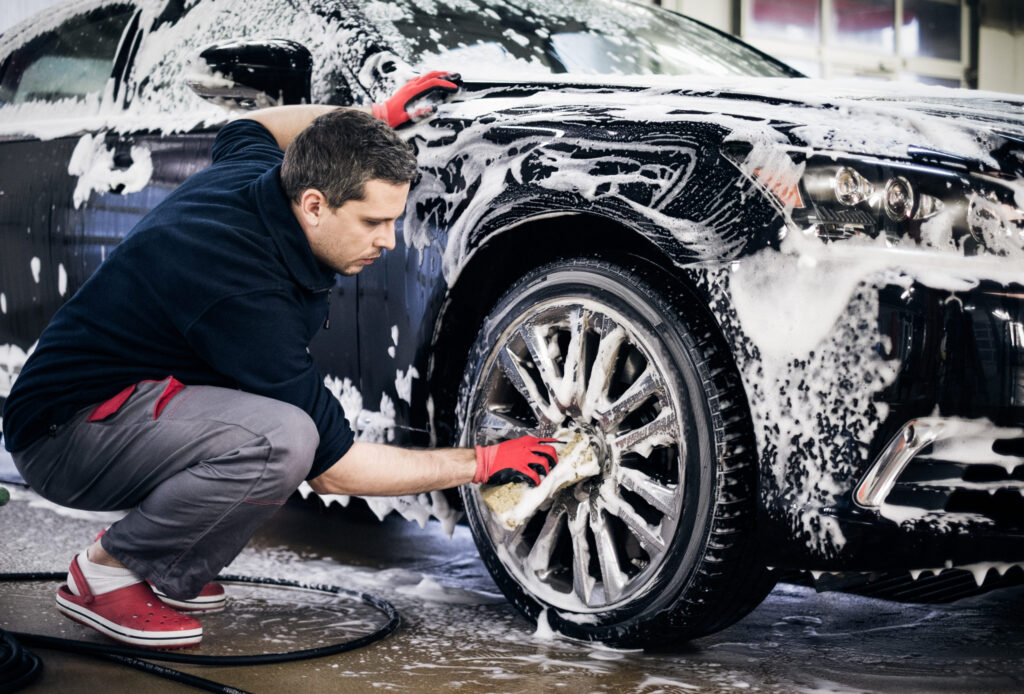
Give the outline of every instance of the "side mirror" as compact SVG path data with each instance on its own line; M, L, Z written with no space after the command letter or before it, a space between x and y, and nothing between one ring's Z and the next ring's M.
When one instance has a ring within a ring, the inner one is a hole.
M264 39L260 40L240 40L216 43L204 49L193 63L185 81L198 96L215 102L228 101L249 109L275 105L311 103L311 89L312 58L308 49L296 42L283 39Z

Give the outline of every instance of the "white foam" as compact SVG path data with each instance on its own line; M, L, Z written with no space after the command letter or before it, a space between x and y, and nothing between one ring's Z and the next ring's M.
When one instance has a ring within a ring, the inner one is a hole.
M637 686L637 691L646 694L669 694L680 690L699 691L700 687L677 680L659 676L648 675Z
M498 604L506 602L505 598L499 594L489 593L456 587L442 586L435 578L425 577L414 586L401 586L397 589L399 593L431 602L447 604L468 605L479 605Z
M910 569L910 577L915 581L925 574L937 576L948 570L963 570L971 573L977 586L981 587L984 583L987 575L993 569L1000 576L1005 575L1007 571L1014 567L1024 568L1024 562L999 562L995 561L956 565L948 560L945 566L941 567L918 569Z
M549 642L554 641L556 637L556 633L551 626L549 621L546 607L539 612L537 619L536 629L533 634L534 640Z
M111 190L119 190L124 193L138 192L146 187L152 175L153 167L149 150L139 145L132 146L130 150L132 164L126 169L115 168L114 159L115 151L106 145L104 133L100 132L95 135L86 134L81 137L73 152L67 168L69 175L79 177L73 194L73 202L76 209L88 200L92 192L106 193Z
M327 376L324 380L325 386L341 403L346 416L357 440L381 443L389 442L394 438L395 418L395 407L393 402L386 394L382 395L380 410L371 411L364 408L362 395L350 379ZM360 497L377 517L382 519L392 512L396 512L407 520L415 521L423 528L432 517L440 521L447 534L451 535L462 513L451 506L442 492L435 492L389 497ZM327 506L336 503L344 507L351 501L348 495L328 495L317 494ZM316 493L304 482L298 489L304 498ZM397 326L392 333L397 340ZM414 367L410 367L410 373L415 372Z
M410 366L406 371L397 370L394 384L398 398L412 405L411 393L412 389L412 380L419 377L419 373L415 366Z
M37 344L36 342L26 351L13 344L6 344L0 345L0 397L8 397L15 381L28 358L35 349Z

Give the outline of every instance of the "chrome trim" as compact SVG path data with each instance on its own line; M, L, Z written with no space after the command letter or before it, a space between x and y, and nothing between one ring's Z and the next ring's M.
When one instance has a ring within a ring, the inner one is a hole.
M940 437L945 427L942 418L928 417L909 421L902 429L887 445L864 476L854 492L853 498L856 504L864 508L879 509L908 463L922 450Z

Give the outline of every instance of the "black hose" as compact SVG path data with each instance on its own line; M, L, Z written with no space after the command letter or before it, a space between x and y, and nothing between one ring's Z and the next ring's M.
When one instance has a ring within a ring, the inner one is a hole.
M21 647L20 643L10 635L0 629L0 694L17 691L31 683L38 677L42 669L42 663L35 654Z
M323 657L357 649L384 638L396 629L400 621L399 614L391 603L371 595L325 584L310 584L282 579L225 575L217 579L223 582L288 587L356 598L383 613L388 619L387 623L367 635L321 647L287 652L236 656L207 656L94 643L21 632L0 632L0 694L17 691L35 680L43 666L36 656L19 644L82 654L106 659L207 691L229 694L247 694L235 688L149 662L153 660L168 662L202 665L236 666L269 664ZM62 580L66 574L62 572L27 572L23 573L0 573L0 582L47 580Z

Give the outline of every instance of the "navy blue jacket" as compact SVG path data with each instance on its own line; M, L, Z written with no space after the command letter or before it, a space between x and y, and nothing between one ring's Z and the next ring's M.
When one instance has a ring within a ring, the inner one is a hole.
M4 440L9 451L22 449L81 410L104 401L135 382L173 376L187 385L205 384L238 389L291 403L305 410L316 423L321 439L308 480L322 473L349 449L354 437L338 401L327 390L306 349L327 315L329 294L336 275L316 260L278 182L282 152L269 132L254 120L242 119L225 126L214 141L211 166L189 178L141 220L48 325L14 385L4 407Z

